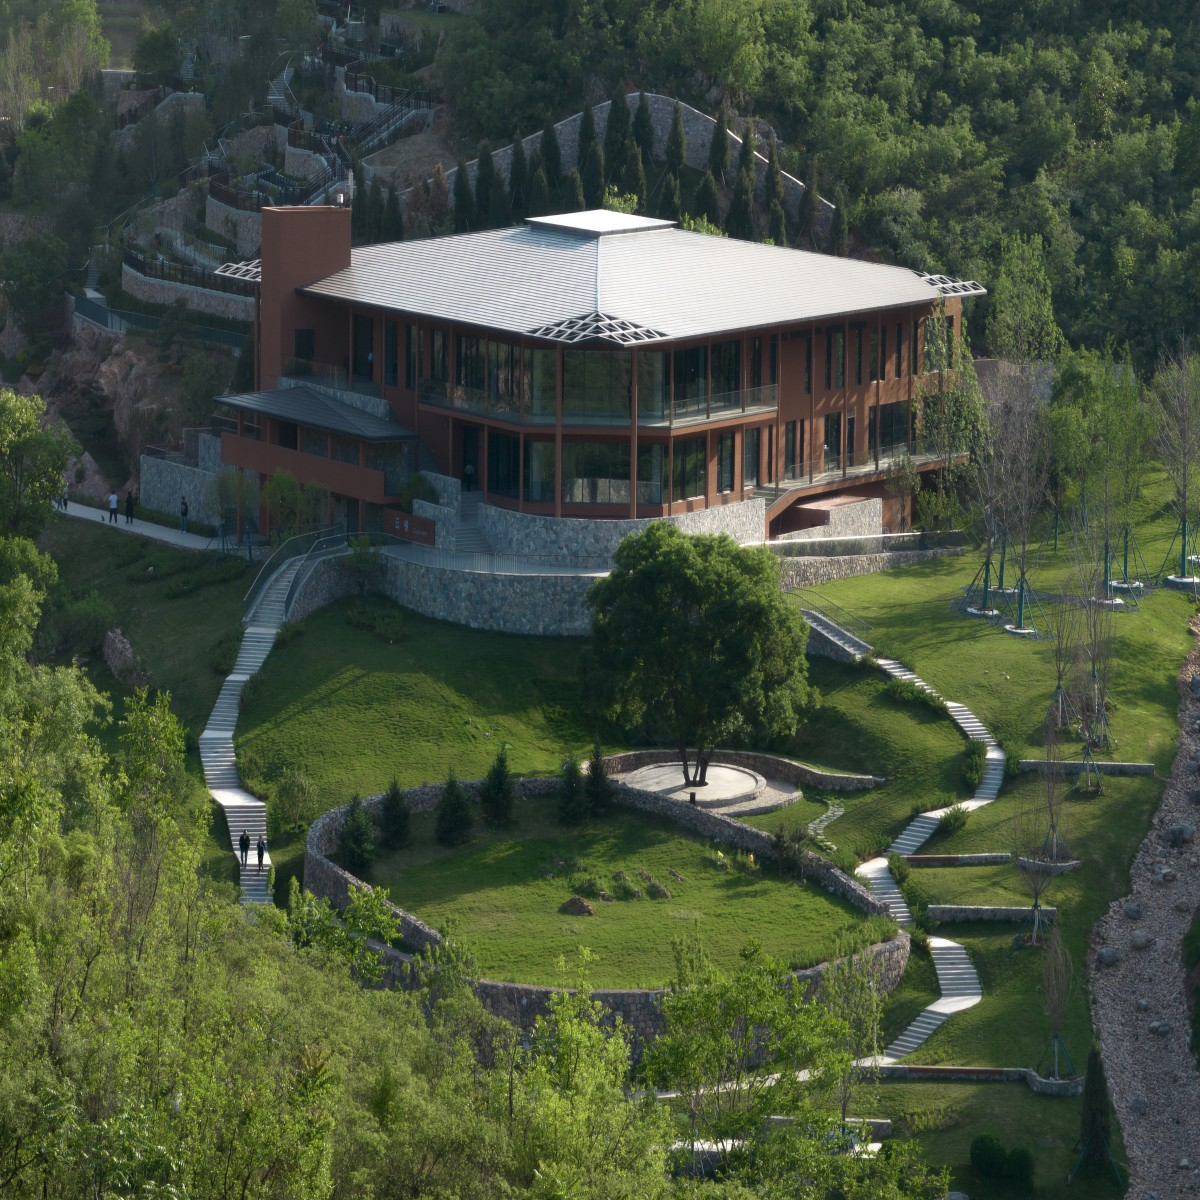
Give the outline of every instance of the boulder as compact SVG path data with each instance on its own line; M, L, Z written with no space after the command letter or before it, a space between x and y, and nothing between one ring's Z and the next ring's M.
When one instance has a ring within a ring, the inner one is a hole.
M1187 823L1178 823L1167 826L1163 833L1168 845L1172 848L1179 849L1194 839L1195 833L1195 826Z
M1149 1007L1149 1002L1147 998L1142 997L1137 1000L1136 1005L1138 1011L1147 1011Z
M1097 960L1101 965L1108 966L1113 966L1119 961L1120 957L1118 952L1115 948L1106 946L1099 949L1097 953Z
M1130 943L1133 949L1142 950L1149 948L1153 941L1152 937L1146 931L1138 929L1133 931L1130 938Z
M583 916L595 916L595 910L582 896L572 896L560 906L560 912L566 915Z
M1164 1037L1168 1035L1170 1031L1170 1023L1164 1019L1159 1021L1153 1022L1149 1025L1149 1030L1157 1036Z
M1132 899L1124 904L1124 912L1127 918L1135 921L1141 919L1143 913L1143 909L1141 903Z
M1200 675L1194 675L1190 681L1190 689L1193 695L1200 695Z
M1148 1110L1149 1104L1144 1097L1134 1097L1130 1103L1130 1111L1135 1115L1144 1115Z

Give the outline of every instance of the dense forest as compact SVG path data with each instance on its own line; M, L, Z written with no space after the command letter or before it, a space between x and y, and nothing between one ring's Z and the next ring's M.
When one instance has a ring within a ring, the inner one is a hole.
M456 117L470 134L499 140L540 127L548 115L577 111L590 86L595 97L629 87L676 95L710 113L727 97L741 116L762 116L778 132L784 166L845 208L855 252L991 283L1011 235L1040 238L1059 324L1074 345L1127 344L1143 368L1182 333L1194 332L1200 302L1200 68L1200 11L1184 2L1142 5L1135 16L1117 4L966 2L943 0L752 0L732 6L717 0L599 0L587 3L480 0L473 19L454 29L441 56L441 73Z

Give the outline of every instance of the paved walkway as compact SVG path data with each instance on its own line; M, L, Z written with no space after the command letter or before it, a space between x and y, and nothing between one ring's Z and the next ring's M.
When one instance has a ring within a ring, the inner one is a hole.
M978 1004L983 996L978 976L963 946L942 937L929 937L930 950L942 997L923 1011L884 1052L882 1062L897 1061L914 1051L953 1014ZM971 811L994 801L1004 777L1005 755L980 720L963 705L947 701L949 716L968 738L983 742L986 748L984 774L975 795L960 806ZM905 927L912 926L912 917L884 856L862 863L855 872L867 885L875 897L885 903L897 923ZM889 847L887 853L912 854L929 839L948 807L916 816ZM856 659L872 654L872 647L822 614L805 611L805 616L822 634ZM935 690L897 660L878 658L880 669L893 678L904 680L939 698ZM827 843L823 830L842 812L839 804L808 827L815 838Z
M211 547L213 539L202 535L181 532L178 528L159 525L135 517L132 523L127 523L122 506L118 511L118 519L115 525L110 523L107 510L90 508L73 501L65 511L56 508L57 515L77 520L105 524L115 533L134 534L183 549L201 551Z

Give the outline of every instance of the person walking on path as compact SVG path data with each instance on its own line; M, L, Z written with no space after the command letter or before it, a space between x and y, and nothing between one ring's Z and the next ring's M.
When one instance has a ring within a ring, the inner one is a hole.
M243 830L239 838L239 845L241 865L246 866L248 862L248 857L251 841L248 831Z
M114 491L109 493L108 500L109 523L118 523L118 494Z
M125 507L126 525L133 525L135 503L132 491L128 490L126 494L125 503Z
M180 531L186 533L188 530L188 505L186 497L181 497L180 514Z
M256 847L258 863L258 869L261 871L263 867L264 857L266 850L266 843L264 837L260 835L256 843Z

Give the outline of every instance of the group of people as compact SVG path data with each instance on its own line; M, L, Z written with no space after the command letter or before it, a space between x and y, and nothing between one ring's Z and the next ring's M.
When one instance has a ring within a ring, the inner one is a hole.
M245 867L248 863L248 855L251 844L251 839L248 831L243 830L238 840L241 864ZM257 840L256 847L258 866L259 871L263 868L265 854L267 849L265 837L260 834Z
M118 514L120 503L116 490L109 492L107 500L108 522L114 524L118 523ZM132 490L128 490L125 495L124 508L126 525L132 525L134 521L135 501ZM186 496L182 496L180 506L180 530L184 533L188 532L188 522L189 508ZM63 510L67 509L67 494L65 489L60 503Z

